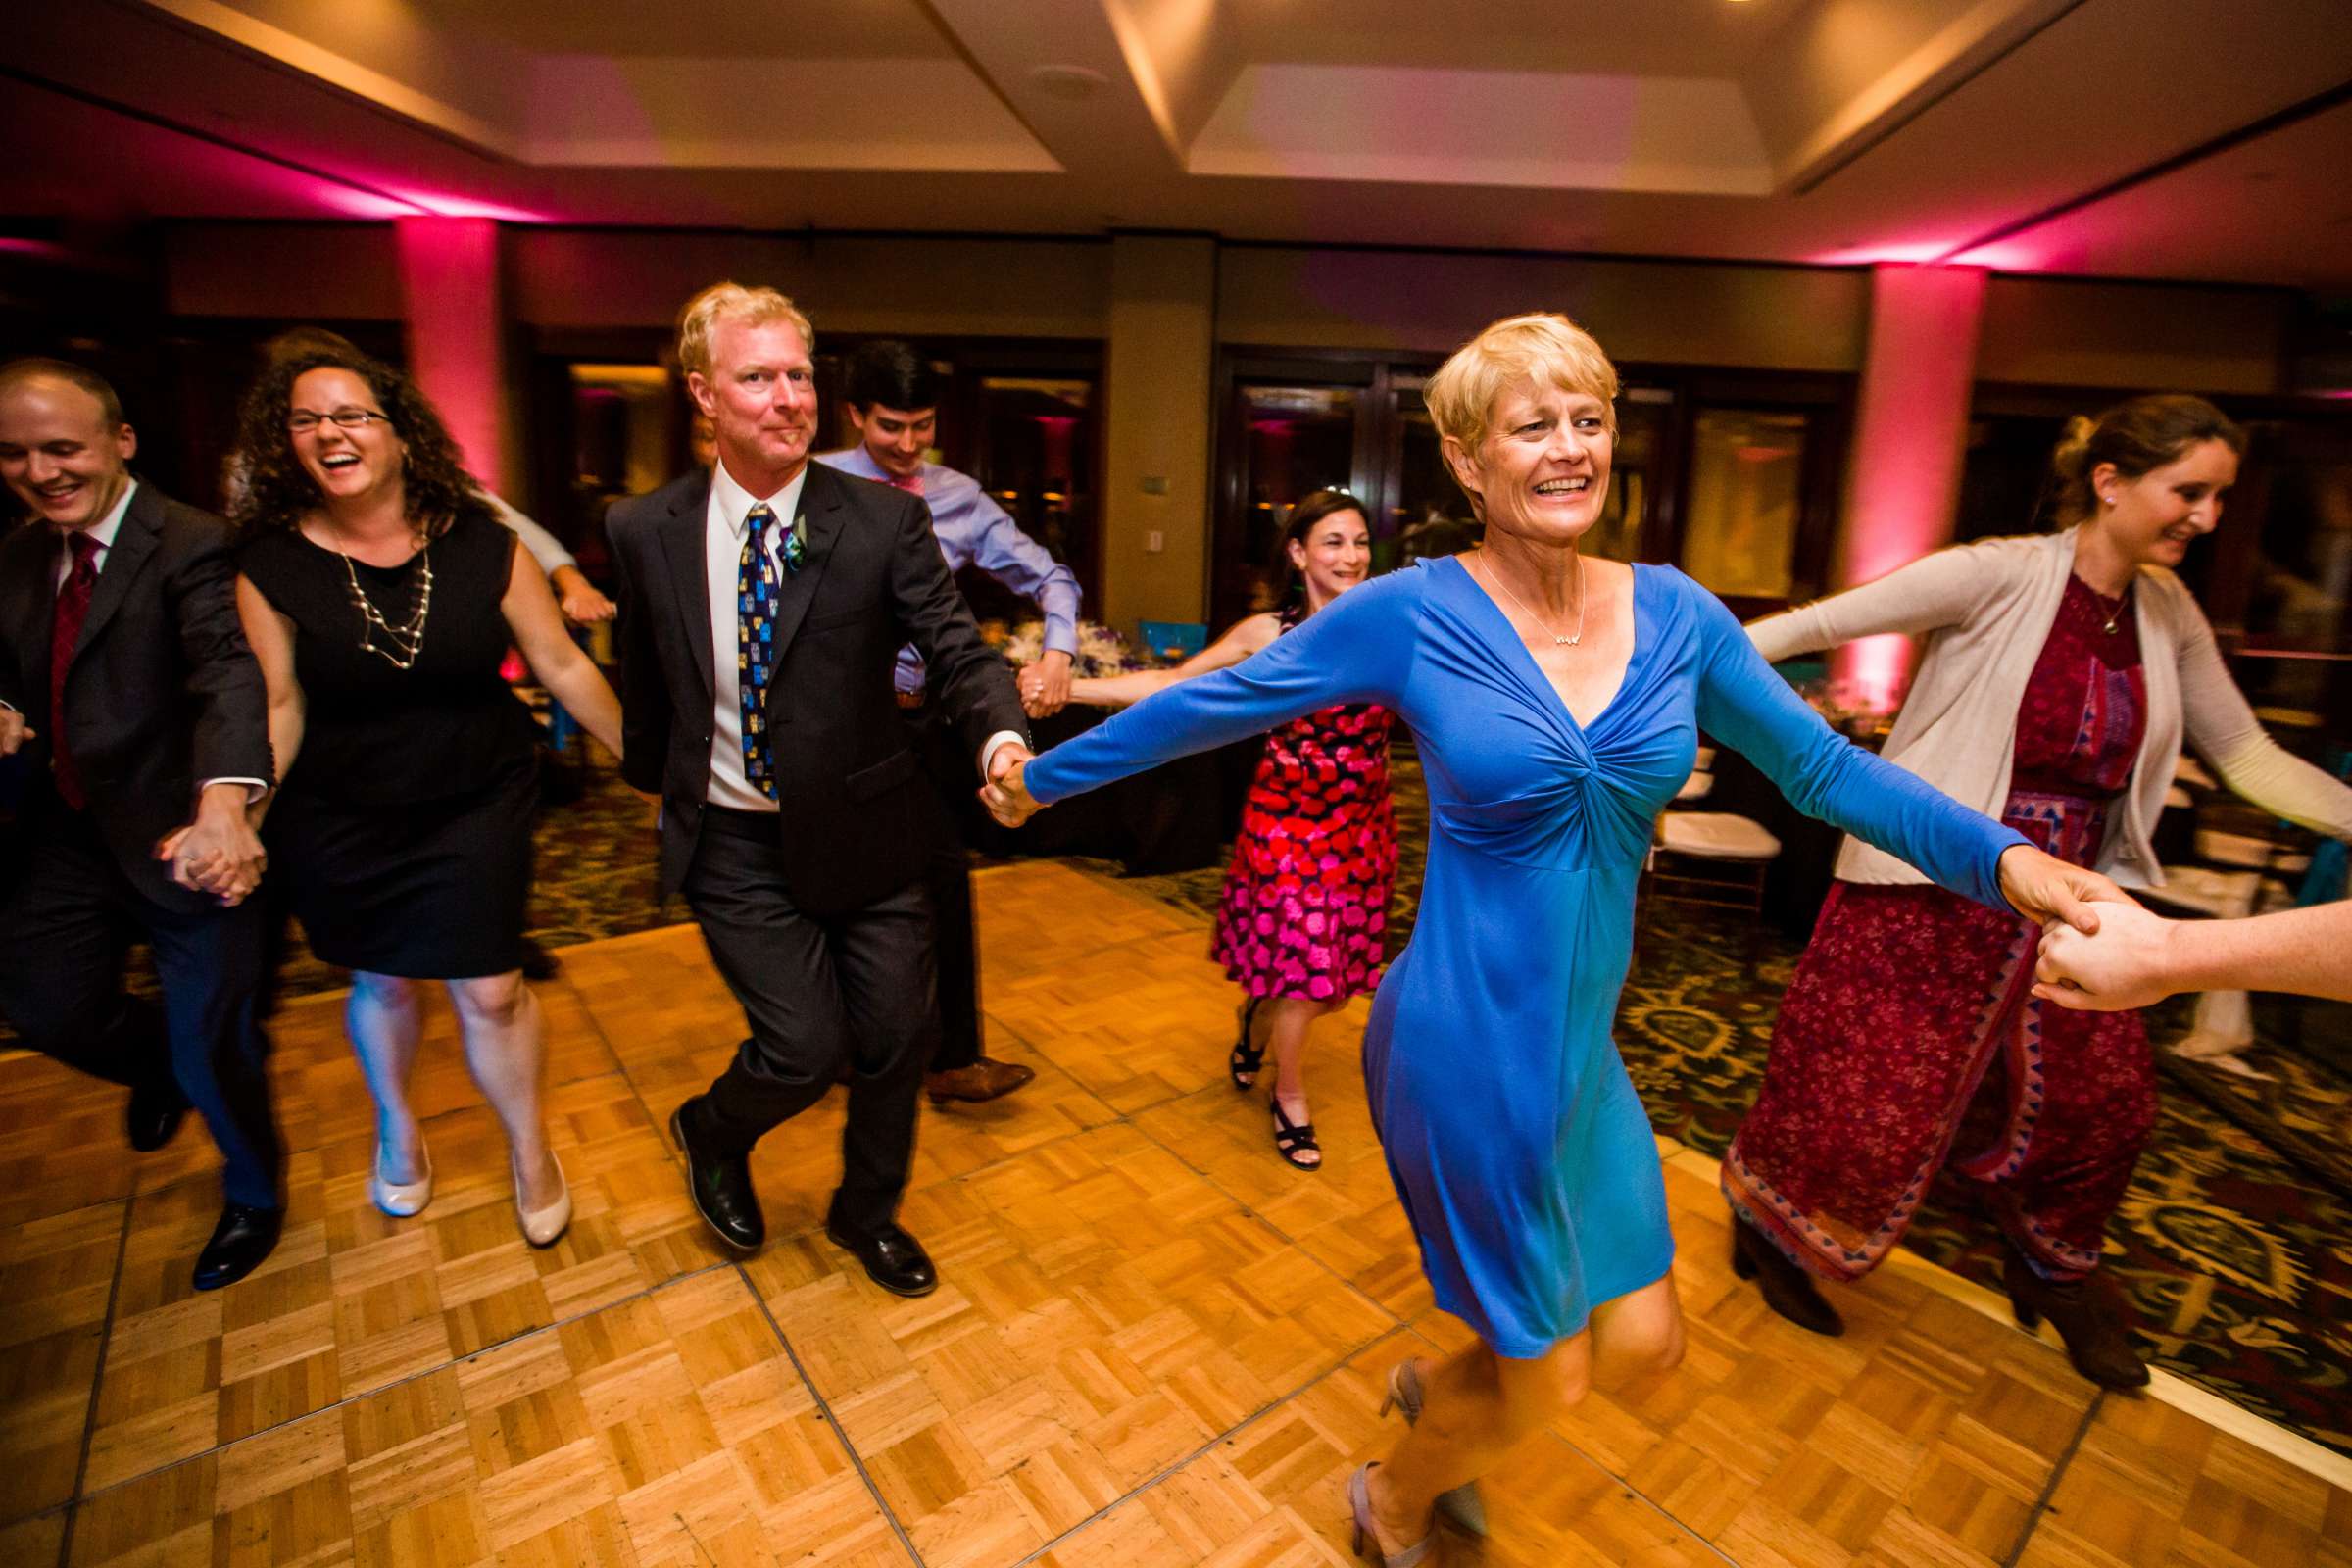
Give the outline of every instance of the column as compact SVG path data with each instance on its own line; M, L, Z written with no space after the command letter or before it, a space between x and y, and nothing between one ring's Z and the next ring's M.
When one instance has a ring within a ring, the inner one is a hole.
M1986 277L1983 269L1886 265L1874 270L1868 340L1833 570L1832 591L1873 580L1949 542L1956 508ZM1907 681L1914 653L1907 638L1897 634L1859 640L1834 655L1833 676L1873 706L1891 707Z
M489 219L419 217L395 220L410 375L438 409L470 472L488 488L503 495L523 477L507 382L498 224Z
M1215 305L1215 242L1207 237L1120 235L1114 238L1106 357L1103 500L1102 603L1089 612L1127 634L1141 618L1195 622L1204 614L1211 486L1211 380Z

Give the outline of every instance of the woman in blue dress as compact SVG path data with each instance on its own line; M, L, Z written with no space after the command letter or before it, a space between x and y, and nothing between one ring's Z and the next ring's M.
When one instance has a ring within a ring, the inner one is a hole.
M1585 559L1577 543L1600 516L1613 456L1615 372L1597 343L1563 317L1539 313L1497 321L1451 357L1425 391L1451 470L1487 528L1483 547L1362 585L1239 666L1171 688L1033 761L983 796L1004 821L1172 758L1242 737L1337 702L1380 703L1411 726L1426 769L1433 822L1418 924L1377 992L1362 1051L1371 1110L1438 1304L1468 1322L1483 1343L1433 1367L1407 1362L1390 1381L1412 1425L1391 1455L1350 1478L1358 1550L1393 1568L1423 1560L1434 1507L1473 1518L1469 1483L1596 1384L1605 1388L1678 1362L1684 1346L1662 1175L1649 1123L1611 1041L1615 1007L1630 959L1635 892L1658 814L1690 773L1700 729L1753 758L1799 808L1886 848L1972 899L2095 929L2082 900L2120 893L1833 734L1758 656L1729 611L1676 569Z

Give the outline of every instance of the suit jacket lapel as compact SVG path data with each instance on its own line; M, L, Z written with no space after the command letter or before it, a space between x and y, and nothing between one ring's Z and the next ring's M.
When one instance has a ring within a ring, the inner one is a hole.
M681 485L660 533L679 615L702 681L705 701L710 701L714 692L713 652L711 645L711 612L708 584L708 513L710 477L707 471Z
M128 597L133 582L158 545L160 504L151 488L142 484L134 493L93 587L90 604L74 649L74 658L78 660Z
M814 600L833 547L843 526L846 511L845 486L829 467L811 461L800 495L800 515L808 519L804 561L799 572L788 572L779 587L775 608L775 658L780 661Z

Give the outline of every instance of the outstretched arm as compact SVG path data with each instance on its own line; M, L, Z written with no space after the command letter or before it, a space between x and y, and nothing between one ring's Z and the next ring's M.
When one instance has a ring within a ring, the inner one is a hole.
M624 756L621 715L618 703L605 677L574 641L563 621L549 580L522 549L512 550L509 583L501 604L502 613L528 666L554 699L617 759Z
M2086 903L2092 897L2126 899L2106 878L2048 857L2013 830L1956 803L1926 782L1838 736L1774 672L1719 602L1693 587L1704 651L1698 713L1701 726L1752 759L1797 808L1908 861L1940 885L1995 908L2012 907L2036 919L2057 917L2087 931L2098 925Z
M1053 803L1177 758L1268 730L1285 721L1335 704L1374 700L1397 709L1414 655L1421 589L1419 572L1402 571L1350 591L1256 655L1234 667L1176 684L1055 748L1027 766L1024 777L1001 781L989 805L1004 818L1026 814L1018 808Z
M2184 922L2168 919L2136 906L2106 906L2098 933L2088 936L2062 929L2047 933L2039 949L2034 995L2072 1009L2116 1010L2142 1006L2181 991L2271 990L2352 1001L2352 964L2344 956L2352 942L2352 902L2340 902L2241 919Z
M2177 653L2185 729L2191 741L2232 792L2277 815L2334 838L2352 840L2352 787L2281 748L2270 735L2226 668L2202 611L2175 584L2185 604L2187 626Z
M1079 678L1071 682L1070 700L1084 705L1124 708L1172 685L1238 664L1269 645L1279 633L1279 620L1272 612L1251 615L1234 625L1214 643L1173 667L1134 671L1107 677Z
M1936 552L1872 582L1756 620L1746 632L1768 663L1831 649L1859 638L1888 633L1919 634L1961 621L1981 600L1995 568L1992 559L1983 551L1962 547Z

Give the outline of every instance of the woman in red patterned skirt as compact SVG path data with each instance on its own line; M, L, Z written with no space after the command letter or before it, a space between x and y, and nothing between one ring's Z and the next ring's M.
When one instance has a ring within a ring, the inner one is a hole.
M2139 1016L2047 1007L2032 995L2039 929L1932 887L1904 863L1849 840L1832 893L1781 1010L1762 1090L1724 1162L1723 1187L1735 1212L1735 1265L1784 1317L1828 1335L1843 1324L1807 1276L1858 1280L1893 1248L1940 1168L1978 1183L2011 1246L2004 1280L2021 1322L2050 1318L2083 1376L2114 1389L2146 1383L2113 1282L2097 1270L2107 1220L2122 1200L2156 1112L2153 1071ZM1937 553L1869 585L1752 625L1751 638L1772 661L1883 632L1924 635L1926 654L1885 755L2059 857L2137 887L2163 881L2148 836L2173 781L2183 732L2235 791L2269 810L2336 836L2352 836L2352 791L2271 743L2224 667L2203 614L2171 569L2217 521L2245 443L2239 428L2198 398L2145 396L2073 426L2056 453L2059 534L1989 540Z
M1388 770L1389 712L1377 705L1344 705L1320 710L1272 731L1247 799L1218 914L1212 954L1245 992L1228 1073L1238 1090L1253 1086L1268 1049L1275 1054L1275 1082L1269 1100L1277 1151L1298 1169L1318 1169L1322 1155L1308 1113L1302 1074L1303 1050L1312 1021L1376 989L1384 967L1386 915L1397 861ZM1175 668L1072 682L1072 701L1122 707L1173 683L1242 662L1370 573L1369 531L1359 501L1343 491L1323 489L1297 502L1286 518L1285 547L1297 578L1284 609L1247 617L1200 654Z

